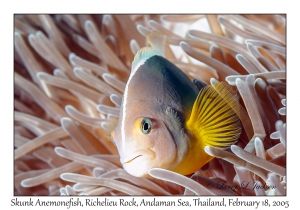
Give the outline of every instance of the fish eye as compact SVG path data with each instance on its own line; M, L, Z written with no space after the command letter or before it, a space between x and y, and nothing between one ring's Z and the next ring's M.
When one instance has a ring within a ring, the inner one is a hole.
M152 124L151 120L148 118L144 118L141 123L141 131L145 134L149 134L151 130Z

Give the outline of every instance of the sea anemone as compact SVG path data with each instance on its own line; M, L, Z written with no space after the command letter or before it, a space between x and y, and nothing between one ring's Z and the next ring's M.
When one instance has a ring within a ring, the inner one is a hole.
M14 195L286 195L286 47L286 15L108 15L61 15L14 15L15 29L14 82ZM240 117L243 130L238 142L225 151L210 147L205 148L206 153L216 158L192 174L185 176L163 169L155 168L148 171L152 178L140 178L129 175L121 166L117 150L111 140L111 133L117 124L123 92L131 69L131 63L137 51L147 44L145 37L154 30L166 35L166 58L183 70L192 79L197 79L207 84L225 81L236 88L240 98L241 110ZM243 187L244 182L248 182L249 191Z

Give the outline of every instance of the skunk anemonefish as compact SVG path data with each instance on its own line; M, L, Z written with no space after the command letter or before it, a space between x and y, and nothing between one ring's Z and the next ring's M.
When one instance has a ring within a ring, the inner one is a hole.
M131 73L125 88L120 114L117 126L112 133L112 140L117 147L123 167L130 174L139 177L149 177L148 170L152 168L162 168L186 175L195 172L212 159L204 150L205 145L222 149L226 149L236 142L241 132L241 127L239 119L239 101L235 92L227 83L222 82L206 86L199 91L191 80L176 66L164 58L165 36L154 32L146 37L151 46L140 49L133 60Z

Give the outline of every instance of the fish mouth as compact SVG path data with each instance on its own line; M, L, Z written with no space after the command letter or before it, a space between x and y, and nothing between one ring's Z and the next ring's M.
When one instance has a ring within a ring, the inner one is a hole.
M131 162L137 158L143 155L139 155L135 157L121 164L131 163L129 162Z
M151 160L155 159L156 155L154 151L152 149L148 148L146 149L138 150L131 152L127 152L131 154L123 157L121 157L120 162L123 164L128 164L139 158L144 159Z

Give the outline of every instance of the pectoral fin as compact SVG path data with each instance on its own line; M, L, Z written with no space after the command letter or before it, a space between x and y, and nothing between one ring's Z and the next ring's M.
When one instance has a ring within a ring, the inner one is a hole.
M221 82L216 84L207 86L202 89L198 95L195 101L193 106L191 115L189 119L186 123L186 127L193 135L198 140L196 144L201 145L202 149L206 146L216 147L220 149L225 149L229 147L236 142L240 135L241 131L241 127L239 119L239 104L238 97L233 89L226 82Z

